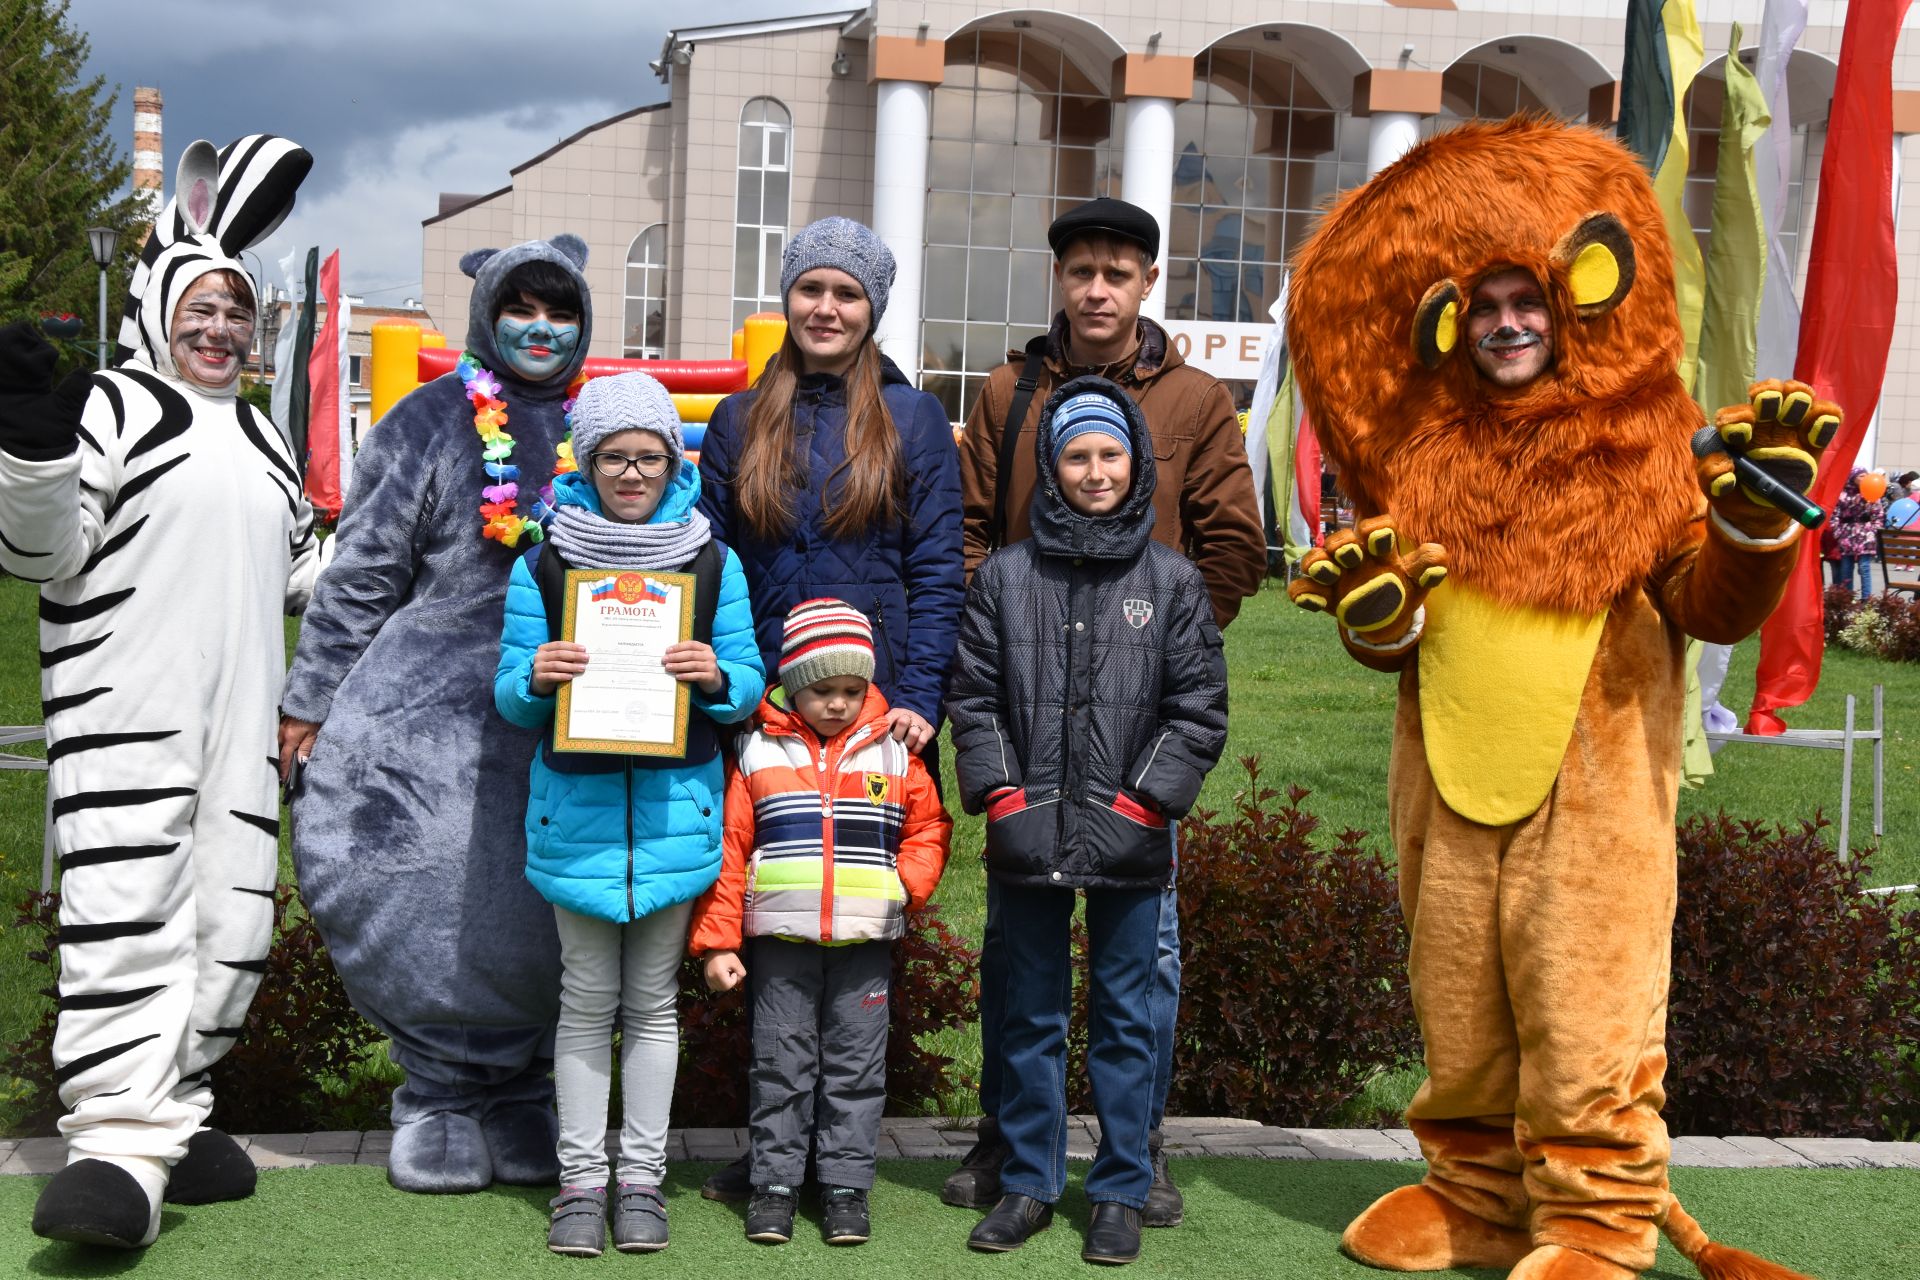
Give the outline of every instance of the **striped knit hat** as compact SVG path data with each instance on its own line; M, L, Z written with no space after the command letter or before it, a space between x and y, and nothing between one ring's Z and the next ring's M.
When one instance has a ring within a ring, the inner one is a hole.
M875 667L872 625L863 613L845 602L834 598L818 598L795 604L785 620L778 676L789 698L816 683L835 676L854 676L871 681Z

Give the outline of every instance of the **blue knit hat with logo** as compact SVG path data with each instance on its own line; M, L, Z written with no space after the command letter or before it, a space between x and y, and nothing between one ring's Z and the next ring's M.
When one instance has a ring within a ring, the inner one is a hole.
M786 246L782 259L781 292L784 301L799 276L819 267L838 268L854 278L862 287L872 307L872 324L876 329L885 311L897 268L893 253L874 231L856 220L833 215L810 224L795 234Z
M1052 423L1053 441L1052 465L1057 469L1061 454L1073 438L1090 433L1099 433L1115 438L1131 457L1131 433L1126 416L1111 397L1098 391L1086 391L1068 398L1057 407Z

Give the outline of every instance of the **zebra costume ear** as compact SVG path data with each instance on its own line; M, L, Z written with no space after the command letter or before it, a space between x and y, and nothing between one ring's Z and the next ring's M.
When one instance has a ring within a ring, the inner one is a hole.
M197 140L188 146L182 154L176 172L175 199L186 235L196 237L205 235L213 224L219 181L219 157L212 145L204 140Z
M211 144L198 140L183 152L177 169L175 194L156 219L131 278L123 306L115 363L141 351L154 358L150 342L143 342L142 316L160 259L178 246L184 251L192 241L202 252L232 257L270 235L291 212L298 187L312 167L312 156L296 143L270 134L245 136L216 153ZM155 316L148 335L159 331L165 317Z

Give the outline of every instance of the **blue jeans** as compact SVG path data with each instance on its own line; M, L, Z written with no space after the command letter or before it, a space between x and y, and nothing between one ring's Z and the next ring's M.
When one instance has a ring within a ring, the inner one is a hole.
M1863 599L1873 594L1872 569L1875 557L1870 552L1856 556L1842 555L1835 564L1835 585L1852 589ZM1858 584L1856 589L1854 581L1857 566Z
M1150 1125L1155 1131L1161 1127L1169 1091L1181 982L1181 954L1176 889L1172 881L1160 895L1154 982L1147 1000L1154 1033L1154 1067ZM980 993L978 1005L983 1056L979 1092L982 1114L998 1117L1002 1093L1000 1026L1005 1000L1007 965L1004 952L1004 925L998 901L999 884L989 875L986 892L986 916L980 962Z
M1000 1032L1003 1078L998 1121L1010 1152L1001 1172L1002 1191L1054 1203L1066 1185L1066 1047L1072 976L1070 933L1075 895L1066 889L1002 886L998 894L1007 971L1021 978L1007 983ZM1155 1037L1150 1011L1163 890L1089 890L1086 915L1089 944L1087 1068L1102 1136L1084 1186L1088 1200L1143 1208L1152 1177L1148 1145L1155 1063Z

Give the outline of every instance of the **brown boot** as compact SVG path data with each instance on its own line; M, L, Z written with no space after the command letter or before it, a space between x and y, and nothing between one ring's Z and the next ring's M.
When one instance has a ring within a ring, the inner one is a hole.
M1433 1271L1457 1268L1487 1268L1505 1270L1527 1257L1532 1246L1525 1230L1503 1227L1471 1215L1422 1184L1398 1188L1377 1200L1348 1226L1341 1239L1342 1252L1367 1265L1395 1271Z

